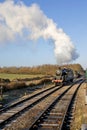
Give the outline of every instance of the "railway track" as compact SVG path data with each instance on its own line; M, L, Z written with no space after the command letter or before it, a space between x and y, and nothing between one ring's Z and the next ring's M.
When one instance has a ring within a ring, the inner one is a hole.
M35 94L31 94L29 95L19 99L9 104L4 105L2 109L0 109L0 113L7 111L7 110L17 106L18 105L31 99L41 94L46 92L55 88L55 86L51 86L53 87L49 87L42 90L39 91L41 92L36 92ZM61 88L60 86L59 89Z
M21 115L22 112L22 115L25 111L30 109L39 102L47 97L54 92L60 89L62 86L58 87L57 85L57 87L53 86L49 88L48 88L36 93L37 94L34 94L23 99L19 100L18 100L15 102L9 105L4 107L4 108L0 110L0 128L2 128L7 124L9 124L7 123L14 119Z
M10 106L8 106L0 111L0 128L6 130L6 127L8 130L8 124L11 124L15 119L15 123L18 116L23 115L24 112L28 111L28 114L29 112L31 116L29 118L30 120L28 124L25 123L24 128L28 130L35 129L46 129L48 130L48 128L52 130L52 128L55 130L57 126L58 129L60 127L61 129L63 125L59 125L62 124L65 118L65 114L66 114L69 107L69 105L75 92L79 87L82 81L78 81L75 85L60 87L53 87L46 89L27 98L20 101L15 102L15 103ZM14 127L14 130L16 129L17 130L14 125L10 128L13 129L12 127ZM33 115L35 118L32 117L32 112L33 114ZM38 107L41 106L42 106L42 108ZM62 111L60 110L62 107ZM20 124L19 127L21 127ZM61 122L62 122L62 123L58 123ZM44 102L44 106L43 104ZM59 109L58 107L59 105ZM62 105L63 104L65 105ZM62 120L59 120L60 119Z
M36 119L35 122L32 123L31 127L30 127L26 130L37 130L35 129L40 130L70 130L70 128L68 124L69 124L68 121L70 120L66 121L67 116L68 112L70 114L69 112L71 108L70 108L72 105L73 101L75 98L77 92L79 88L82 83L81 81L80 83L75 85L71 86L68 88L53 101L44 111L39 117L39 118Z

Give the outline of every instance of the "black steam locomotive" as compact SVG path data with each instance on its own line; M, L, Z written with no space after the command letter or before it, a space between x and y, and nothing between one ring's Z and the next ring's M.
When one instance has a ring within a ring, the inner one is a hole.
M64 85L68 83L73 82L74 76L73 70L72 69L64 68L63 69L59 68L56 72L56 74L53 80L51 81L55 83L55 86L60 85Z

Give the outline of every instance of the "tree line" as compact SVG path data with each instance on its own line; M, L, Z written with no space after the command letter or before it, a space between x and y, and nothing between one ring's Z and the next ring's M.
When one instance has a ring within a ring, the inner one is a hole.
M47 64L43 65L42 65L30 67L0 67L0 73L16 74L40 74L47 75L51 75L55 74L55 73L59 66L58 65L54 65ZM75 71L83 72L84 71L81 65L79 64L67 64L69 65L65 65L61 66L61 68L65 67L73 69Z

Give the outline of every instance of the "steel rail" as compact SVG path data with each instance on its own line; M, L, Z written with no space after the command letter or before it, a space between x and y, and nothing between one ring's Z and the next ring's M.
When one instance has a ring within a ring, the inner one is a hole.
M84 81L85 80L81 81L81 82L78 86L71 98L71 101L70 99L68 106L67 104L67 108L64 115L61 125L59 129L60 130L65 130L65 120L71 106L73 101L74 101L74 100L79 89L81 85Z
M0 128L4 128L6 124L7 124L18 117L26 111L30 109L35 105L39 103L39 102L43 100L47 97L61 88L63 87L61 86L62 87L57 87L52 91L45 95L40 98L26 107L14 114L13 112L13 115L10 117L9 117L6 119L0 122ZM74 83L73 82L73 84L74 84ZM44 89L44 91L45 91L45 90ZM42 93L42 92L41 91L41 93ZM36 95L36 94L35 93L35 95Z
M70 86L69 88L67 89L60 95L55 99L56 100L51 103L37 118L34 122L32 122L31 126L28 128L26 130L35 130L38 129L38 126L41 120L43 120L43 119L49 111L51 111L53 107L55 106L57 102L73 87L74 84ZM82 83L82 81L80 81ZM64 121L64 118L63 121ZM66 113L65 114L66 115ZM68 107L67 107L68 108ZM65 116L64 116L65 117ZM25 130L25 129L24 130Z
M39 103L39 102L43 100L50 95L58 90L62 88L62 85L61 87L57 87L53 90L47 94L46 94L32 103L30 104L26 107L19 111L15 113L11 116L7 118L7 119L0 122L0 128L4 128L5 125L9 123L7 122L9 122L14 119L21 115L22 114L26 111L30 109L35 105ZM14 107L15 107L15 106L14 105Z
M39 95L52 89L56 87L54 86L53 86L49 88L48 88L37 93L26 98L21 100L19 100L10 105L3 107L5 108L0 109L0 113L7 111L7 110L12 108L22 103L35 97ZM59 86L55 86L57 87Z

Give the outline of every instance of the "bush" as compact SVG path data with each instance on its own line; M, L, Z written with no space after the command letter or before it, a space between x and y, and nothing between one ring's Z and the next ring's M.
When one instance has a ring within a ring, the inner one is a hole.
M23 82L9 82L11 83L7 84L6 88L7 90L18 89L25 87L26 87L26 84Z

